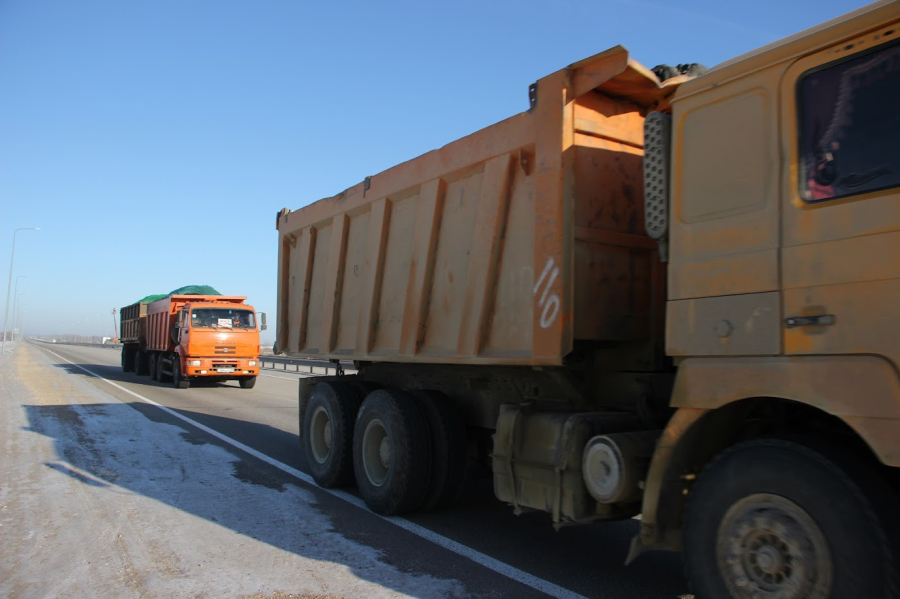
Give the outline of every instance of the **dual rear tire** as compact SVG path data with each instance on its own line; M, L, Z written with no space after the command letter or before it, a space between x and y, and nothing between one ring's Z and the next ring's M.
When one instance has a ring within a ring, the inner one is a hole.
M134 373L140 376L144 376L149 373L148 366L148 357L147 352L138 349L134 354Z
M355 477L360 493L371 510L382 515L396 515L416 510L423 504L432 472L432 448L428 436L427 424L419 412L414 397L399 390L378 390L370 394L363 403L356 420L353 439L353 452Z
M121 354L121 365L123 372L134 372L135 366L135 353L132 349L127 347L123 347Z
M464 484L467 459L466 451L467 447L466 428L461 415L450 398L441 393L433 391L415 391L411 393L418 400L417 404L428 428L428 433L432 447L432 460L430 482L423 502L419 509L424 512L454 504L459 496Z
M431 392L406 392L394 389L372 390L359 383L328 382L317 384L307 402L301 427L301 441L311 474L319 485L327 488L349 486L355 482L365 502L372 511L384 515L396 515L422 509L430 509L452 502L461 490L465 473L465 426L448 397Z
M151 379L163 383L171 382L175 388L185 389L189 387L190 381L186 378L182 376L179 358L177 354L170 354L172 357L172 375L166 374L165 368L166 354L162 352L152 352L148 360Z
M310 473L319 486L330 488L350 486L354 479L352 460L353 446L353 429L355 420L364 396L363 391L347 383L339 382L329 382L316 385L306 404L301 429L301 441Z
M160 353L154 363L155 367L155 380L161 382L169 382L169 375L166 375L164 371L164 362L163 357Z

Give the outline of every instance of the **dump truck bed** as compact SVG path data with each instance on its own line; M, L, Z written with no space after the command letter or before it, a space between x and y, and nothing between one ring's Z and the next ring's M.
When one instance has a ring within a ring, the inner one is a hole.
M660 322L664 289L656 244L643 232L643 119L648 111L664 105L680 80L661 85L652 72L630 59L625 48L617 47L541 79L530 89L530 110L381 173L337 195L278 216L279 252L277 351L298 356L371 361L531 365L560 365L578 342L599 343L648 339Z
M145 325L146 309L147 303L138 302L120 309L120 341L123 343L138 343L145 337Z

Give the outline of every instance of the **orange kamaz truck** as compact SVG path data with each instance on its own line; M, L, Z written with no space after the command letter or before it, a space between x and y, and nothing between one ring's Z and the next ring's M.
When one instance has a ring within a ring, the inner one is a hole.
M495 496L518 512L543 510L556 527L642 517L629 559L651 549L684 550L687 571L698 598L877 598L896 596L900 533L896 517L900 466L900 108L900 2L874 4L715 67L693 78L691 72L661 79L619 46L559 70L529 87L529 110L371 177L341 193L277 217L279 262L276 352L299 357L356 361L357 375L300 381L301 442L311 474L321 486L356 485L367 506L383 515L437 508L458 494L470 455L492 468Z
M259 331L266 329L264 313L259 314L260 324L253 307L245 303L246 297L203 294L179 293L177 291L157 299L153 296L120 309L123 371L149 376L159 382L171 381L176 388L187 388L192 380L217 381L237 380L241 388L253 388L260 370L259 359L260 346Z

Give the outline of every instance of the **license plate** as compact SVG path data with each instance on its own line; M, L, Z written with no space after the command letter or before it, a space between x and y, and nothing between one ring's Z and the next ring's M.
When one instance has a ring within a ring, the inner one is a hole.
M222 373L232 373L236 370L232 367L219 367L218 369L217 367L217 372Z

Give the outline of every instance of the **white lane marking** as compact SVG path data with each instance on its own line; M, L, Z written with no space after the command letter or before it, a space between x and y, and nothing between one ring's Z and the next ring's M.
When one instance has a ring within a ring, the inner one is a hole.
M320 488L310 476L276 460L248 446L187 417L167 407L126 388L95 373L90 370L72 362L49 349L43 349L70 364L124 392L160 409L170 415L181 420L254 457L286 473L365 511L370 515L391 523L407 531L520 583L560 599L586 599L585 597L545 580L527 573L400 517L386 517L370 512L362 500L344 491Z

